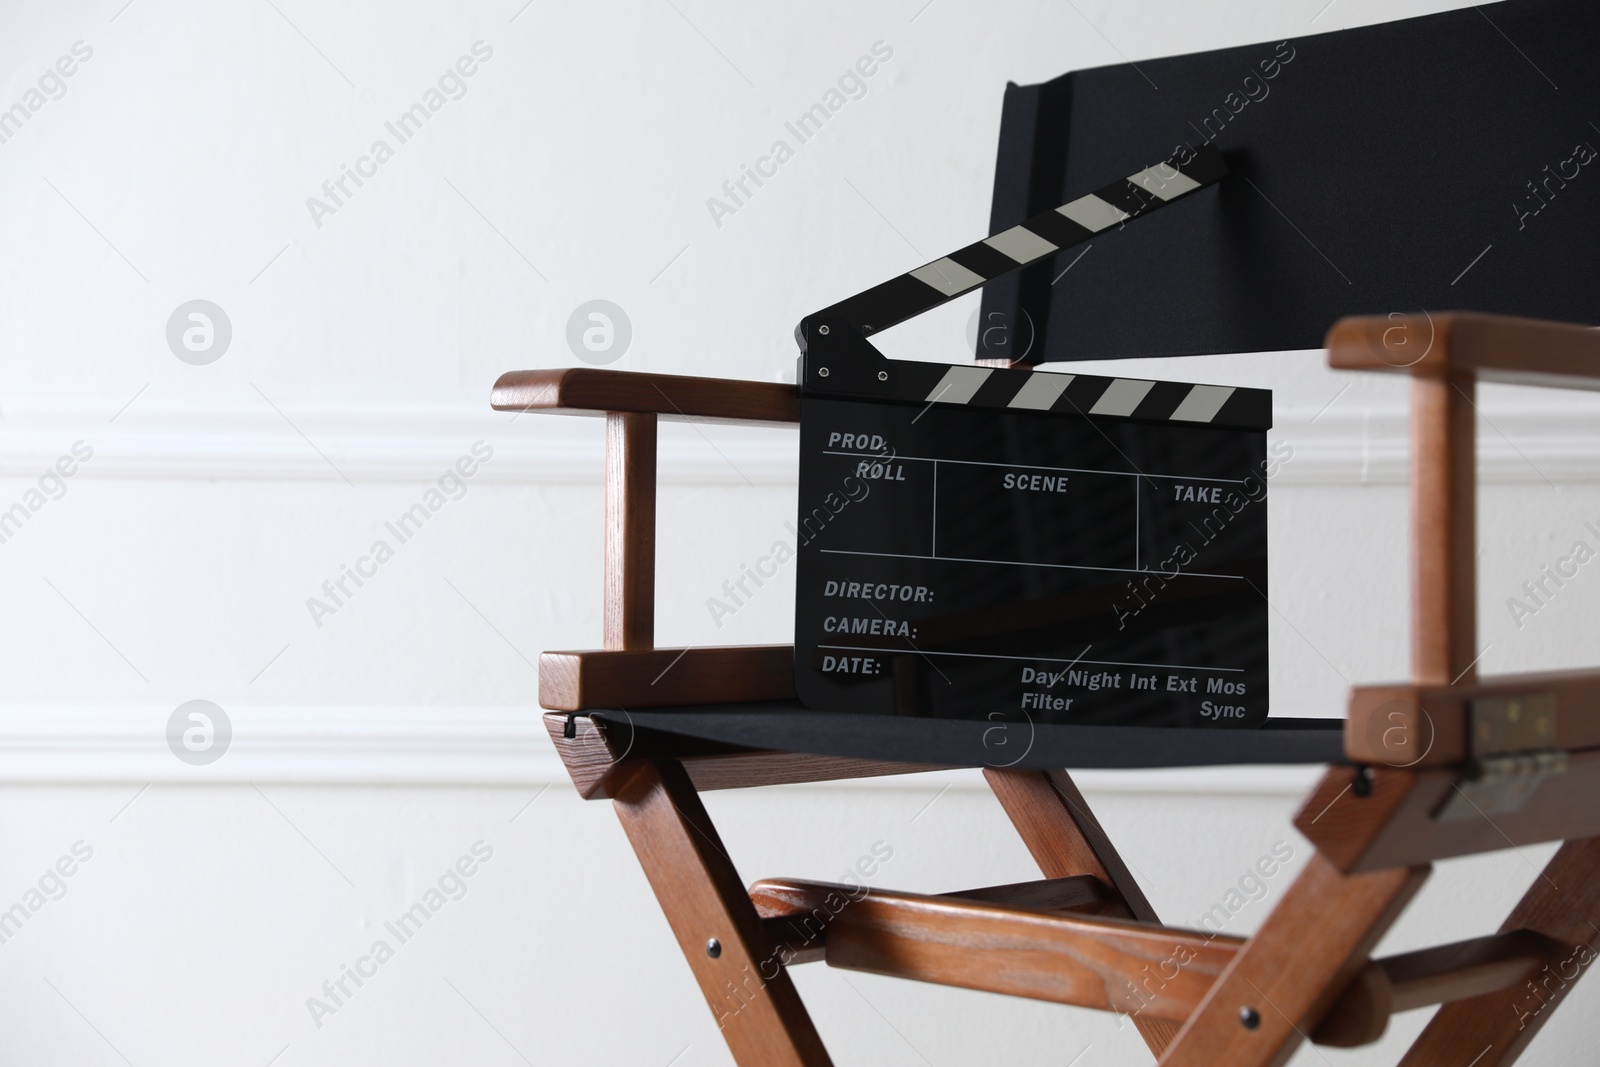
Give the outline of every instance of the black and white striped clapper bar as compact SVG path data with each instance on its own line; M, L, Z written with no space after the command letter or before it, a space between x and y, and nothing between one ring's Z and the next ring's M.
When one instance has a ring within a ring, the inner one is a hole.
M986 720L1001 763L1009 745L1021 756L1031 725L1054 723L1231 727L1259 726L1268 713L1266 488L1282 457L1267 454L1272 394L1262 390L994 367L887 360L868 337L981 286L992 279L1106 233L1221 180L1227 172L1219 152L1209 146L1143 170L807 317L799 324L801 423L799 514L787 549L797 557L796 687L811 710Z

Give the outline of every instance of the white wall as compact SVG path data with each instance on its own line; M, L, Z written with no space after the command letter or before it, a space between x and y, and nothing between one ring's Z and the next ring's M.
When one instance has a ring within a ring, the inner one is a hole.
M94 853L0 950L0 1061L35 1064L728 1063L724 1050L607 806L577 801L537 724L534 661L542 648L593 647L599 639L600 425L489 413L488 386L503 369L570 365L565 324L580 302L604 297L627 310L634 338L617 368L777 380L793 372L792 324L804 313L983 234L1001 88L1085 66L1337 28L1457 4L1325 1L809 4L762 11L713 0L655 0L627 5L199 3L112 0L85 6L4 4L0 26L0 109L23 101L58 57L93 51L0 149L0 510L27 501L42 472L81 441L92 456L0 546L0 908L20 900L77 841ZM1130 372L1276 388L1278 435L1296 448L1272 499L1274 689L1278 714L1339 715L1347 684L1401 676L1406 668L1403 390L1327 373L1317 352L1129 366ZM1600 518L1594 405L1525 391L1484 391L1483 670L1583 664L1600 580L1587 571L1519 629L1504 601ZM709 796L743 875L836 875L879 839L895 848L882 885L938 890L1035 876L1024 851L973 775ZM787 641L792 592L776 587L717 629L703 602L779 532L793 500L793 441L780 432L673 429L664 434L658 631L662 643ZM1145 1062L1136 1037L1091 1013L808 968L796 972L838 1063ZM1304 772L1088 775L1089 792L1164 916L1193 922L1280 839L1307 853L1288 825ZM1435 918L1406 920L1389 940L1396 948L1491 930L1547 853L1534 848L1441 867L1428 896ZM894 50L867 87L735 214L715 224L705 203L878 40ZM450 904L336 1014L314 1023L306 1002L479 840L494 851ZM479 440L494 457L346 603L316 624L306 605ZM492 51L453 100L319 226L306 205L479 40ZM173 708L195 698L221 705L235 732L228 754L208 767L179 762L164 737ZM198 297L225 309L233 340L210 365L180 362L165 340L173 309ZM1600 1036L1594 988L1582 987L1528 1061L1571 1063ZM906 341L927 358L962 359L960 306ZM1394 1041L1375 1051L1303 1053L1298 1063L1393 1062ZM1248 932L1288 882L1287 873L1234 921ZM1398 1019L1395 1034L1414 1034L1426 1013Z

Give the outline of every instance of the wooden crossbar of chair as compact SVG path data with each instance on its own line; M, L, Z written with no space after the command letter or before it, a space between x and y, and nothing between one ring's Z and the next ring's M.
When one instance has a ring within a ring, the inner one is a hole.
M1106 906L1107 889L1086 875L929 897L802 881L762 880L749 891L772 939L790 964L824 959L833 966L1181 1022L1189 1018L1219 973L1236 957L1245 939L1226 935L1179 931L1144 923L1081 917ZM1521 984L1562 950L1552 939L1525 929L1370 961L1332 1007L1313 1037L1320 1045L1357 1046L1378 1040L1393 1013L1489 993ZM1142 974L1142 981L1131 985L1122 982L1126 974Z
M786 386L586 369L507 373L495 386L496 409L603 415L607 421L606 574L603 649L542 655L539 692L551 738L584 798L610 798L737 1063L817 1066L832 1062L787 973L808 962L1118 1012L1130 1017L1163 1066L1278 1067L1306 1040L1346 1047L1378 1041L1394 1013L1443 1004L1401 1062L1406 1067L1451 1063L1498 1067L1514 1062L1561 1001L1600 945L1600 715L1600 670L1477 679L1474 397L1477 380L1600 389L1600 334L1590 328L1464 313L1399 325L1391 318L1344 319L1328 334L1330 364L1339 369L1408 373L1412 380L1412 681L1352 690L1343 746L1351 766L1330 768L1303 803L1294 824L1316 849L1259 930L1247 939L1164 926L1065 771L986 768L985 778L1045 876L1039 881L933 896L778 878L743 887L699 798L700 791L925 771L927 765L771 751L619 726L582 712L793 699L790 647L654 649L653 640L656 421L662 418L786 425L799 420L796 390ZM1432 860L1542 842L1563 844L1496 933L1374 961L1370 952L1427 878ZM661 669L681 655L673 681L661 686Z

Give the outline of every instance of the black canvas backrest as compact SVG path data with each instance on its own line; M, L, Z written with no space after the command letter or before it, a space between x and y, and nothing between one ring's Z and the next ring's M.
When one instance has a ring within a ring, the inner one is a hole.
M1074 72L1046 83L1006 89L990 230L1000 230L1118 177L1133 160L1164 160L1182 145L1214 144L1223 151L1231 175L1191 203L990 284L984 291L984 320L1012 322L1033 339L1030 362L1315 348L1339 316L1465 309L1600 324L1600 7L1584 0L1509 0L1420 18L1263 44Z

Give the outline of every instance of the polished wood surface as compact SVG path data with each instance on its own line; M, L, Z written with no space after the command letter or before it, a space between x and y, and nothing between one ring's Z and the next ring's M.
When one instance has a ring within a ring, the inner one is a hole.
M736 1062L742 1067L824 1067L831 1062L779 956L752 904L688 774L674 762L635 762L613 804L649 881ZM712 939L718 943L715 953L707 950Z
M793 647L788 645L720 646L640 651L589 650L544 652L539 659L539 702L546 709L564 711L603 710L793 700Z
M1551 942L1552 954L1531 979L1482 995L1448 1004L1433 1017L1399 1067L1433 1067L1438 1064L1465 1063L1477 1067L1506 1067L1522 1054L1579 978L1592 964L1600 947L1600 837L1565 843L1541 872L1500 930L1504 933L1526 930Z
M798 389L793 385L588 368L505 372L495 383L490 404L497 410L576 415L596 415L612 412L650 413L672 421L737 422L783 425L799 422Z
M1600 835L1600 750L1572 755L1564 772L1550 776L1535 789L1518 811L1446 821L1434 816L1456 794L1460 768L1438 768L1414 771L1379 767L1370 769L1370 793L1362 795L1352 787L1355 770L1333 769L1320 782L1295 818L1295 825L1333 865L1346 872L1369 871L1546 842L1577 839Z
M1155 912L1069 774L1061 770L1031 770L987 768L985 778L1046 878L1092 875L1114 888L1126 908L1128 917L1148 922L1158 922Z
M1045 912L1099 913L1113 900L1113 893L1107 885L1092 877L1049 879L940 894L943 898L962 899ZM752 887L751 896L772 940L789 951L785 961L790 965L821 961L825 958L827 927L833 913L824 910L804 913L794 911L793 897L784 892L773 893L770 887L787 885L779 880L767 880ZM858 887L843 887L852 895L861 892Z
M1392 990L1394 1012L1401 1012L1459 1000L1515 986L1544 965L1563 946L1538 932L1518 928L1497 934L1398 955L1377 962L1373 965L1385 973Z
M606 415L606 482L603 617L603 643L607 650L643 650L653 648L654 632L657 424L654 414L616 413Z
M1113 1011L1130 1016L1176 1021L1186 1018L1243 942L1239 938L1152 926L1132 921L1008 907L971 899L921 895L795 880L763 880L750 889L760 913L801 922L821 911L826 917L825 960L830 966Z
M1373 962L1357 972L1310 1036L1314 1043L1331 1047L1354 1048L1373 1043L1382 1037L1394 1012L1394 990L1385 971Z
M1190 1018L1160 1061L1162 1067L1280 1067L1326 1016L1341 994L1363 969L1372 948L1424 882L1428 868L1396 868L1370 874L1346 876L1315 852L1254 937L1242 948Z
M1533 931L1518 929L1502 933L1425 949L1370 962L1344 992L1313 1034L1315 1043L1340 1047L1353 1047L1377 1041L1385 1032L1391 1014L1479 996L1518 986L1558 955L1562 948L1551 939Z
M1326 338L1330 366L1339 369L1406 373L1416 376L1470 375L1484 381L1578 389L1600 389L1600 332L1588 326L1468 312L1443 312L1419 316L1355 317L1342 319L1333 326Z
M610 732L602 731L588 718L548 712L544 717L545 727L579 794L587 800L613 797L630 770L630 762L642 759L670 759L681 762L698 792L864 778L948 769L932 765L819 756L746 749L666 733L636 734L625 728ZM573 736L567 737L569 719Z
M1112 887L1115 895L1103 913L1153 923L1158 922L1158 917L1069 774L1063 770L1027 770L1012 768L987 768L984 773L989 786L1047 879L1089 875ZM1134 1017L1134 1024L1152 1052L1159 1056L1176 1036L1177 1023L1142 1014Z
M1476 635L1476 555L1475 384L1470 378L1418 376L1411 382L1412 668L1414 680L1427 684L1470 683L1479 653Z
M1481 699L1523 699L1548 696L1555 699L1556 713L1544 747L1567 751L1600 748L1600 717L1590 709L1600 708L1600 669L1500 676L1456 686L1400 683L1352 688L1345 728L1345 752L1351 761L1395 767L1425 767L1457 764L1471 757L1470 704Z
M1098 877L1086 876L1051 878L955 891L940 896L985 902L1013 907L1047 911L1068 911L1088 914L1097 913L1118 902L1114 890Z

